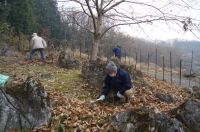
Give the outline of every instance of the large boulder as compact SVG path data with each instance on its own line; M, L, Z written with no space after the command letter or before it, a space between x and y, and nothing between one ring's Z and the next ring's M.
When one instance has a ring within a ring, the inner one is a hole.
M192 88L192 93L195 98L200 99L200 87L194 86Z
M91 85L97 87L101 87L103 84L104 79L106 75L105 71L106 63L106 62L99 59L98 59L95 61L85 62L82 67L82 75L85 80Z
M58 65L63 68L71 69L74 68L79 68L80 67L80 63L79 60L75 59L70 51L66 50L67 51L61 51L59 55L58 61Z
M0 51L0 56L11 57L11 56L15 56L16 54L12 49L7 47L6 45L5 47L1 48Z
M10 132L14 129L18 129L31 128L36 126L40 126L44 124L47 124L51 117L51 108L50 101L47 94L42 86L39 81L37 81L32 78L28 78L25 82L25 83L12 87L7 88L0 91L0 131Z
M187 101L183 104L177 109L176 118L182 122L193 132L200 132L200 102L199 100L191 99Z
M183 124L176 119L174 118L170 119L167 115L160 113L156 113L152 110L144 108L142 108L140 109L132 110L124 112L119 113L112 117L111 118L111 125L116 129L122 132L147 132L145 131L153 132L157 131L158 132L183 132L188 130Z
M104 61L100 59L95 60L97 61L93 61L85 62L82 67L82 74L83 78L87 80L89 84L90 84L96 87L102 86L103 84L104 79L106 75L105 68L108 62ZM116 60L114 60L115 64L119 67L127 71L130 75L132 79L139 79L139 78L141 79L143 75L142 74L140 71L135 71L134 66L122 64L121 62L116 62Z
M168 94L156 93L155 96L156 97L161 101L164 102L169 103L173 103L177 100L173 97L171 96L173 95Z

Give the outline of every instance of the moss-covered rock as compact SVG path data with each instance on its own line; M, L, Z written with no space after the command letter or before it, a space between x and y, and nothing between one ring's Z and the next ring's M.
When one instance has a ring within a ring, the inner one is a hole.
M48 97L48 95L45 91L44 88L39 81L29 77L24 83L11 87L10 87L5 90L1 90L0 93L0 131L10 131L14 129L18 129L31 128L35 126L39 126L45 124L47 124L51 116L51 108L50 101Z
M156 132L154 131L161 132L185 132L189 130L180 122L177 119L168 117L168 116L162 113L155 113L154 111L147 108L142 108L140 109L136 109L124 112L119 113L112 117L111 118L111 124L117 129L123 132Z
M58 60L58 65L63 68L72 69L80 68L80 64L79 60L75 59L70 51L63 51L61 52L60 52Z

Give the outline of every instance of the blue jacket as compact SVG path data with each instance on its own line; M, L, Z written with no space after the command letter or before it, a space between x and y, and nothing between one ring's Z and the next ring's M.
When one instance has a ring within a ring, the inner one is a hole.
M117 47L113 49L113 51L115 54L115 56L120 57L122 56L122 53L121 48Z
M118 68L117 74L116 77L109 77L111 76L107 75L104 81L104 85L102 95L108 96L106 95L108 95L111 88L115 88L115 90L116 94L119 90L120 94L122 94L123 95L125 91L130 89L131 87L132 89L132 84L130 76L125 70Z

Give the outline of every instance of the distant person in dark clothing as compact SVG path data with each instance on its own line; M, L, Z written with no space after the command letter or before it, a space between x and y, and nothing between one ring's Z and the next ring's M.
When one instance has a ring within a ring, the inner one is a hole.
M117 67L114 62L111 61L107 64L106 69L107 75L104 82L104 86L103 89L102 94L99 98L98 101L103 101L108 95L111 89L114 89L115 93L115 97L119 98L117 99L124 98L131 98L133 94L133 91L132 84L130 76L126 71L122 69Z
M114 48L113 51L115 55L115 57L119 58L120 60L122 56L122 50L120 46L118 46Z

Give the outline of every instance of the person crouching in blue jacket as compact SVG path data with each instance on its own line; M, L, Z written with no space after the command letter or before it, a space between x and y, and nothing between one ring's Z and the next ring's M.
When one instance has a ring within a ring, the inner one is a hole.
M113 51L115 55L115 57L119 58L120 60L122 56L122 50L120 46L118 46L114 48Z
M104 81L104 85L103 89L102 94L97 100L99 101L103 101L108 95L110 91L110 90L114 88L115 94L115 96L119 99L123 98L130 99L132 97L133 93L133 91L132 84L130 76L126 71L122 69L117 67L114 62L111 61L107 64L106 69L107 75Z

